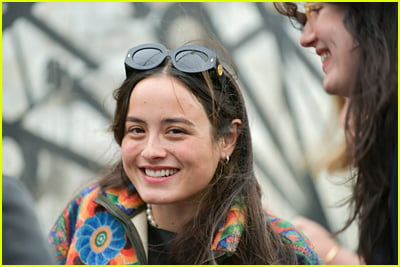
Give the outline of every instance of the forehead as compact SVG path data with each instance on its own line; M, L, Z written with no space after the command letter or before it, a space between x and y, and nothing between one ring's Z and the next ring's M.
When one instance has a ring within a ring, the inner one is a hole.
M174 77L162 74L158 74L144 79L137 83L132 92L129 103L129 112L135 112L144 113L145 110L153 109L152 113L161 111L179 114L185 114L186 116L199 115L203 115L207 117L203 106L193 93L181 82Z

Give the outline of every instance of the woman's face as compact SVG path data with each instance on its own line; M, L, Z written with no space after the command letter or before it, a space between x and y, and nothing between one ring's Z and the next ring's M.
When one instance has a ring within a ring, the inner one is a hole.
M145 202L157 204L175 204L198 199L199 195L211 181L221 156L218 142L212 140L212 126L209 121L202 105L190 91L180 82L172 77L160 74L142 80L135 86L130 97L130 101L125 126L125 135L121 144L123 168Z
M314 47L317 54L321 57L322 67L325 74L323 85L326 92L335 95L348 96L350 89L354 84L358 62L359 54L359 50L351 35L345 27L344 22L345 7L337 4L319 3L312 3L307 13L308 18L300 39L300 44L305 47Z

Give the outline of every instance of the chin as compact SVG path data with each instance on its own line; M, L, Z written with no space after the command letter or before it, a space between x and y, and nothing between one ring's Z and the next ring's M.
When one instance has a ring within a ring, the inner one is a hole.
M325 86L324 84L324 90L327 94L332 95L336 95L337 93L335 92L337 91L332 88L328 86Z
M336 95L346 97L350 96L349 95L349 88L350 86L346 83L345 85L338 83L334 83L329 80L326 76L323 82L323 87L326 93L330 95Z
M340 96L343 97L348 97L349 95L347 91L347 88L343 90L344 89L340 89L335 87L334 88L330 87L324 87L325 92L330 95Z
M339 91L337 87L338 86L335 86L330 83L325 79L323 83L323 87L326 93L330 95L341 95L337 92Z
M156 204L167 204L171 202L171 200L166 198L159 197L158 194L149 194L147 195L141 195L142 200L147 203Z

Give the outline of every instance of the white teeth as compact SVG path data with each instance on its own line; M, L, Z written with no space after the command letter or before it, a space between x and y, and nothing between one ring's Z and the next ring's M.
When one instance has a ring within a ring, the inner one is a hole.
M170 176L178 172L178 169L171 169L155 170L145 169L145 174L148 176L157 178L158 177L163 177Z
M328 57L329 58L331 55L332 54L328 52L326 53L325 53L320 56L322 64L323 63L324 63Z

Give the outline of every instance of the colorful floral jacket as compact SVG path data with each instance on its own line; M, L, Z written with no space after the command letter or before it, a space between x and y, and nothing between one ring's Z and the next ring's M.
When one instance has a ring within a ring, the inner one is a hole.
M49 235L49 241L56 254L59 264L87 264L94 265L115 264L119 265L126 264L147 264L147 222L145 212L145 204L138 194L128 194L135 188L117 189L112 189L102 192L97 184L85 189L72 200L64 210L52 228ZM211 248L216 258L224 258L231 255L237 249L245 220L240 205L233 205L230 210L225 222L222 222L220 228L216 234ZM321 259L312 248L308 240L294 228L290 223L269 215L269 218L274 229L291 241L291 246L295 251L300 264L322 264Z

